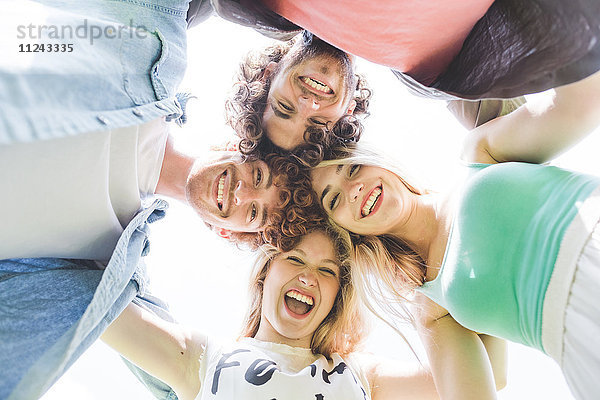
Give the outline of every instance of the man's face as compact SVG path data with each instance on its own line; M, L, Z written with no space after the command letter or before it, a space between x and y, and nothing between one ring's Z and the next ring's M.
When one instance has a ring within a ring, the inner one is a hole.
M201 165L197 163L193 166L186 184L186 195L188 202L205 222L216 227L238 232L262 232L273 208L278 202L279 189L272 183L271 171L265 162L259 161L242 162L239 153L225 152L223 156L213 163Z
M314 37L311 43L306 43L302 40L297 41L292 48L282 59L279 64L271 65L271 84L263 117L263 126L269 139L277 146L286 150L292 150L304 142L304 133L309 125L323 125L335 122L344 115L353 113L355 103L353 98L356 82L352 61L346 53Z

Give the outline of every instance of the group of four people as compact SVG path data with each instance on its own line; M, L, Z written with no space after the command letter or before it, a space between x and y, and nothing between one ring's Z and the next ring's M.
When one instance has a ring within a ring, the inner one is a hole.
M598 361L591 339L596 338L592 299L584 298L600 281L585 277L597 273L598 178L533 164L546 162L599 125L595 111L600 107L596 23L583 29L571 21L597 20L594 5L583 2L568 13L555 2L537 2L524 9L509 1L481 2L455 31L458 44L442 43L444 61L403 64L402 51L382 44L371 58L395 53L398 77L420 91L454 100L470 84L475 70L487 78L462 93L468 99L492 93L514 96L559 85L553 103L541 112L524 106L506 116L492 118L513 109L514 102L455 102L460 110L475 108L479 112L465 114L472 128L462 152L469 174L460 190L448 197L432 193L411 180L393 163L382 163L379 157L358 145L371 93L365 79L353 73L353 54L361 55L366 46L339 50L307 32L252 55L244 62L226 109L228 122L240 137L239 152L225 152L209 163L176 151L169 137L169 120L184 121L186 97L175 93L185 65L185 29L212 10L282 39L300 32L295 23L318 31L324 24L311 25L305 10L288 2L96 2L66 6L44 1L13 4L18 11L42 10L46 24L124 28L122 38L103 37L92 46L80 39L72 56L39 53L30 64L2 65L1 180L5 191L0 271L2 362L9 366L2 374L1 398L38 398L104 330L104 339L142 369L169 384L179 398L394 398L417 387L424 398L492 398L503 381L499 337L536 347L560 362L577 398L592 398ZM153 304L143 307L146 287L142 257L148 250L148 224L162 217L167 205L153 194L169 196L189 204L218 235L262 249L251 280L252 301L241 339L234 344L219 344L153 314ZM390 299L404 307L382 317L415 321L427 350L433 378L421 371L410 375L382 370L351 355L361 338L361 303L387 305ZM481 45L483 27L495 27L522 44L540 39L544 26L523 23L536 18L540 21L564 21L566 36L551 43L531 42L524 53L506 53L515 40L498 40L499 47ZM366 17L362 39L380 30L382 21L399 30L405 27L390 11L362 10L356 4L346 12ZM319 35L343 48L354 43L343 33L352 19L331 19L332 39L325 28ZM496 104L499 112L483 117L485 104ZM484 64L467 66L473 51ZM564 44L574 36L585 50ZM511 29L507 19L530 30ZM411 34L425 36L417 25Z

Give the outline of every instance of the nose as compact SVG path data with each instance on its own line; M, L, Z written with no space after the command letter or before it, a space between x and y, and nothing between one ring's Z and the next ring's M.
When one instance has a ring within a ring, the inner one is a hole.
M256 191L252 186L245 183L245 182L241 180L237 182L237 183L234 189L233 196L233 200L235 205L240 205L246 202L250 201L255 200L257 196Z
M360 193L364 188L364 184L362 183L352 183L349 185L348 192L349 203L354 203L357 199Z
M315 97L302 94L298 100L299 109L300 113L305 114L316 111L320 110L320 103Z
M312 287L316 286L317 280L316 282L316 277L315 273L311 270L304 270L299 276L299 280L304 286L308 287Z

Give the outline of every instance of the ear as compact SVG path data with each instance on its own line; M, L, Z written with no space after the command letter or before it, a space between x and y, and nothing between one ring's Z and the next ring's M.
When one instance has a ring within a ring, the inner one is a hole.
M278 64L276 62L272 61L270 62L269 62L265 68L264 73L263 71L263 76L261 77L261 81L267 81L265 80L272 76Z
M226 239L231 239L231 235L232 233L230 230L222 228L215 228L217 227L213 228L213 231L219 236Z
M352 99L346 111L346 114L350 115L353 114L357 104L355 100L353 99Z

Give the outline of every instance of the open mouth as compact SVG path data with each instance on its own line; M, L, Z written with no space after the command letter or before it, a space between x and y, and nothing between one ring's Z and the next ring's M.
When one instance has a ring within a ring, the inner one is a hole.
M225 187L225 180L227 176L227 171L224 171L219 178L217 186L217 191L216 200L217 206L222 212L223 208L224 189Z
M305 76L303 76L299 79L314 92L319 95L333 95L334 91L325 83L315 79Z
M308 314L312 310L314 306L314 300L311 296L307 296L302 294L294 289L292 289L285 294L285 303L289 311L294 314L299 316L303 316Z
M372 190L362 207L361 212L362 218L370 215L378 209L379 205L379 201L381 197L382 193L382 187L378 186Z

